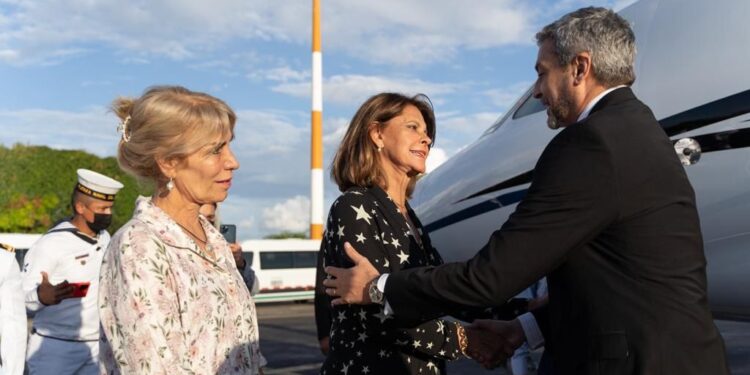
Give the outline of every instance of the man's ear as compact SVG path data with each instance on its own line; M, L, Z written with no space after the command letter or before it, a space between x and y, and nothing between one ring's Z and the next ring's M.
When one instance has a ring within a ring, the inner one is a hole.
M591 66L591 56L589 52L585 51L580 53L573 59L572 64L572 71L574 82L577 85L581 83L592 73Z
M74 209L76 214L79 215L83 215L84 211L86 207L84 203L80 200L76 200L74 203Z
M378 123L374 122L368 126L368 133L372 142L374 143L377 148L381 148L384 146L383 143L382 135L380 131L380 127Z

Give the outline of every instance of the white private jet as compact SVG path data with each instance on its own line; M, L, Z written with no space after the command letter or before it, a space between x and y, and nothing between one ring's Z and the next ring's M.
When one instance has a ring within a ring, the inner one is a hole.
M641 0L619 12L631 22L637 39L636 81L633 88L637 96L650 107L673 142L696 192L708 263L709 299L716 318L750 320L750 68L750 1L742 0ZM491 233L504 223L528 189L535 164L543 149L556 133L546 126L546 113L540 101L532 97L529 89L506 114L475 141L421 180L411 202L432 238L434 244L447 261L468 259L486 243Z

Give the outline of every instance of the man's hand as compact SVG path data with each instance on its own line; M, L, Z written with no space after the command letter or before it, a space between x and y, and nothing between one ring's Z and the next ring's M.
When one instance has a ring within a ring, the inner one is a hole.
M494 368L502 364L524 342L525 338L523 330L517 319L509 321L491 320L475 320L472 325L466 329L467 335L469 339L469 352L471 357L488 369Z
M242 255L242 250L241 246L237 243L230 243L229 246L231 251L237 267L239 270L243 270L246 266L245 261Z
M372 266L369 260L361 255L346 241L344 247L346 254L355 265L351 268L347 269L327 266L325 270L327 274L333 277L323 281L324 286L326 286L326 294L333 297L338 297L331 301L333 306L345 304L367 304L371 303L368 291L368 284L381 274Z
M504 363L506 359L513 355L514 349L510 343L503 337L493 332L470 326L464 328L467 336L468 342L467 354L481 364L487 369L492 369Z
M63 300L67 298L71 298L74 290L73 286L66 281L53 285L49 281L47 272L41 272L42 277L42 281L37 290L39 301L46 306L59 304Z

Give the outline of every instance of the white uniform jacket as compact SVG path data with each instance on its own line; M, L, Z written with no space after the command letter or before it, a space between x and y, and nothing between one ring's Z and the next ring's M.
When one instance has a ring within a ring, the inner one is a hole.
M97 341L99 336L98 291L98 280L101 263L110 240L108 232L101 230L96 239L79 232L69 221L64 221L53 228L37 241L29 250L25 258L23 270L23 285L27 314L33 318L33 330L40 335L66 340L83 341ZM47 272L50 282L54 285L66 280L70 283L89 282L90 286L85 297L65 299L56 305L46 306L39 301L37 291L42 279L41 272Z
M13 253L0 249L0 357L2 361L0 368L0 375L21 375L24 370L25 353L27 336L27 325L23 302L23 294L21 288L21 277L16 259Z

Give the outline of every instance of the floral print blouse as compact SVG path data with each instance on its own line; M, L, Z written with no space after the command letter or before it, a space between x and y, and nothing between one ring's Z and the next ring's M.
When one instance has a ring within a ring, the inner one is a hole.
M100 352L102 374L257 374L264 360L260 353L256 313L253 300L236 267L228 245L218 231L201 216L200 220L208 238L208 244L215 252L215 259L207 256L179 226L147 197L138 197L133 218L116 233L112 239L101 267L99 297L101 326Z

